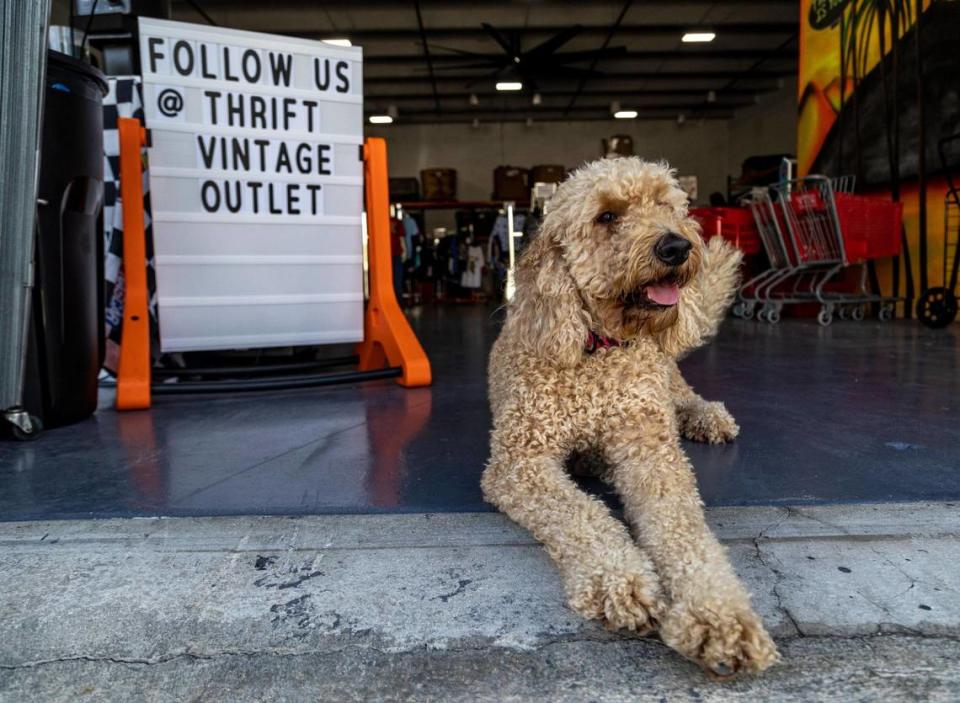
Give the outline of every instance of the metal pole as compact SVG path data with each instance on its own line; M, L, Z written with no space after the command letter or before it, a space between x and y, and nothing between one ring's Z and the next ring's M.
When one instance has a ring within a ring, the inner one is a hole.
M507 278L505 294L507 301L511 301L515 292L515 252L514 237L522 235L516 233L514 229L514 202L510 201L505 203L507 211L508 245L508 263Z
M927 219L926 149L924 105L924 80L921 32L923 5L922 0L916 0L915 7L916 14L914 27L915 53L915 78L917 94L916 98L918 155L917 175L918 179L918 225L920 289L923 293L929 287L927 266L928 260Z
M43 101L50 0L0 0L0 151L0 227L0 415L27 433L34 431L30 418L21 408L30 314L37 200L40 127Z

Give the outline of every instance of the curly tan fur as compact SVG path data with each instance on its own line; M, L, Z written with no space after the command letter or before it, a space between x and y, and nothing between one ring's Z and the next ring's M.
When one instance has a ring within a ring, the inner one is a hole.
M717 237L705 246L694 221L688 217L686 198L667 166L631 158L599 161L582 167L561 185L543 225L518 264L516 294L490 360L490 396L494 417L490 460L481 481L486 498L541 540L559 568L570 607L585 617L599 619L608 626L643 633L657 628L666 644L722 678L741 670L759 672L779 660L777 650L750 605L749 595L732 570L725 551L707 527L691 464L680 447L680 437L709 442L731 441L739 427L721 403L704 401L683 379L675 360L713 336L734 293L740 255ZM586 471L601 472L620 494L633 534L596 498L582 491L564 469L571 455ZM671 231L691 242L688 259L679 266L667 266L653 253L659 239ZM656 306L634 293L665 279L680 285L679 302L672 306ZM590 332L627 342L622 346L585 353L585 343Z

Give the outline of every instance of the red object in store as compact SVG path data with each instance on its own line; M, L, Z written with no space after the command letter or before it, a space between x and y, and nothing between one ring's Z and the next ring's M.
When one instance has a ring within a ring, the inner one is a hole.
M835 221L842 237L844 256L847 264L858 264L868 260L898 256L901 252L902 241L901 237L903 204L880 197L866 196L840 192L833 195L836 212ZM789 204L798 217L812 219L819 217L834 220L824 199L816 190L790 194ZM808 251L800 258L805 261L810 259ZM816 241L807 245L814 246Z
M901 238L903 203L899 202L895 203L883 198L840 193L834 195L840 229L843 237L845 254L848 262L855 263L867 260L898 256L901 252Z
M708 240L714 236L721 236L732 243L746 255L752 255L759 254L762 248L759 232L750 209L743 207L701 207L691 209L690 213L701 225L704 239Z

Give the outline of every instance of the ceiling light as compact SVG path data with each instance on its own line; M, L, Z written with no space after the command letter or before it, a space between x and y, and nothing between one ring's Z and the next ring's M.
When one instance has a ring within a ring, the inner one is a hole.
M525 123L527 127L532 127L533 125L533 119L529 117L528 116Z
M369 122L372 124L391 124L394 120L393 116L388 115L384 114L382 115L371 115L369 118Z
M480 121L478 118L474 118L472 122L472 127L476 129L480 127Z
M348 47L352 46L351 40L346 38L332 38L320 40L324 43L331 45L344 47Z
M708 103L712 103L716 102L716 92L713 90L709 90L707 93L706 100Z
M620 110L615 112L613 116L617 119L634 119L638 116L638 112L635 110Z
M501 91L517 91L522 90L523 86L522 82L497 82L496 85L496 90Z
M695 43L712 42L716 37L716 33L703 31L701 32L687 32L682 37L682 42L687 43Z
M479 100L477 95L473 93L470 93L468 101L470 106L478 106L479 104Z
M532 99L532 103L534 106L538 106L542 104L542 99L541 94L537 92L533 94Z
M685 123L686 119L684 114L680 113L677 117L677 123L678 125L682 125Z

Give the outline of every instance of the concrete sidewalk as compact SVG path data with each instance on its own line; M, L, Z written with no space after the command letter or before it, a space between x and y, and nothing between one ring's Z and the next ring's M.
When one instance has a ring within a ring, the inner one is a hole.
M785 663L761 676L717 685L657 641L620 636L579 618L565 608L559 580L541 547L501 516L489 514L157 519L0 524L0 697L3 701L112 700L644 700L959 700L960 692L960 512L954 504L916 504L712 509L708 514L784 654Z

